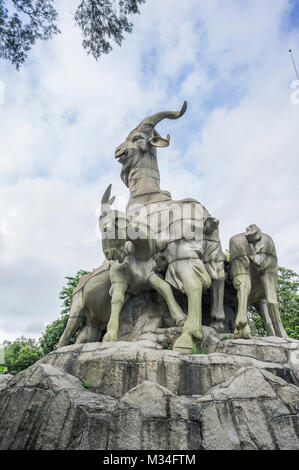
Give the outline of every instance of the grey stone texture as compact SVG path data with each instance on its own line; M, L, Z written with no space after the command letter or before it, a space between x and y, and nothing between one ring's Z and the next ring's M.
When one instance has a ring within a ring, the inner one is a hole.
M6 387L7 383L10 379L10 378L14 377L10 374L5 374L1 373L0 376L0 390Z
M299 341L270 338L239 340L226 339L210 342L206 347L207 354L182 355L172 350L156 350L134 342L98 343L78 344L64 347L49 354L28 369L6 380L6 386L0 388L0 449L53 449L164 450L299 449L298 411L299 407L298 366Z

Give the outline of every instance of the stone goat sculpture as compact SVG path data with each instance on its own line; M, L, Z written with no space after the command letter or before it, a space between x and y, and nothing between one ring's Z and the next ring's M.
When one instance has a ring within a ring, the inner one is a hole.
M212 291L211 325L219 331L223 330L225 317L223 303L225 273L224 268L225 257L221 248L218 227L219 221L211 217L209 213L201 203L192 199L185 199L181 201L173 201L169 192L160 190L160 177L157 159L157 147L165 147L169 145L170 137L162 138L154 128L162 119L178 119L185 113L187 106L186 101L179 112L165 111L146 118L129 134L124 142L116 148L115 157L122 165L121 178L130 191L130 198L127 207L127 215L130 220L148 223L148 218L152 216L158 216L163 220L163 214L174 212L174 220L149 225L157 241L157 249L162 252L169 266L166 275L166 279L171 285L187 295L188 299L188 318L185 324L182 337L178 339L175 349L182 352L192 352L193 338L202 339L201 312L202 291L210 287ZM198 234L197 238L190 239L180 232L182 223L189 233L195 230ZM183 215L184 211L190 215ZM171 225L171 234L168 232Z
M100 341L102 334L105 330L111 314L111 301L109 293L111 283L109 273L112 262L105 261L102 265L91 273L81 277L79 283L72 296L69 318L65 329L58 343L59 348L67 345L76 332L79 332L76 339L76 343L83 343Z
M111 299L111 315L107 327L107 332L104 337L103 342L117 341L118 337L119 321L119 316L125 301L125 297L126 293L135 294L143 290L150 289L156 290L164 299L168 306L170 314L177 326L183 326L186 317L183 312L175 300L170 285L156 274L156 262L154 258L155 252L155 241L151 234L149 227L143 224L135 224L130 222L124 214L111 208L114 198L110 199L111 191L111 184L104 194L102 200L102 206L100 220L100 228L102 235L102 242L104 255L109 261L113 261L109 273L111 281L111 287L110 291Z
M270 336L288 337L282 324L279 313L276 293L277 277L277 257L275 247L272 239L261 231L256 225L250 225L246 230L246 232L233 236L230 240L229 248L230 252L230 268L234 286L237 291L238 301L238 309L235 324L235 338L250 338L250 329L248 324L247 313L248 304L256 307L263 321L266 330Z

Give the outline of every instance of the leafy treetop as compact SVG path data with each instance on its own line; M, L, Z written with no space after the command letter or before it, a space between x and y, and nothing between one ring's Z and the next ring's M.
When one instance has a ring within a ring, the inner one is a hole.
M0 0L0 58L8 60L18 68L27 59L28 53L35 44L38 39L47 40L60 32L56 24L57 18L57 11L52 7L53 0Z
M29 52L38 40L47 40L61 32L57 25L58 14L53 5L53 0L0 0L0 59L8 60L18 69L26 60ZM74 14L75 23L80 27L83 37L82 46L98 60L102 54L108 54L112 50L111 39L120 46L124 39L124 33L132 33L133 25L128 19L128 15L140 13L139 6L146 0L82 0L77 7Z

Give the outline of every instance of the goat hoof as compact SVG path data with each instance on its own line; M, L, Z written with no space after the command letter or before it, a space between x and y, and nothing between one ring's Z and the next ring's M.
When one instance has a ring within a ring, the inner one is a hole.
M107 331L107 332L104 337L103 340L103 342L116 342L117 340L117 335L115 335L115 333Z
M249 326L248 323L245 327L238 329L236 328L234 332L234 338L237 339L250 339L251 337L251 331Z
M224 321L222 320L214 320L209 326L215 329L217 333L227 332L226 331L226 326Z
M183 354L191 354L193 351L193 343L192 336L188 334L184 333L183 333L174 344L173 350L179 352Z

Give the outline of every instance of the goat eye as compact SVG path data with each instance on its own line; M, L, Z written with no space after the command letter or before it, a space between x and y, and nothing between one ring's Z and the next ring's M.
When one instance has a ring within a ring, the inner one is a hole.
M142 139L142 137L140 136L135 136L133 140L134 142Z

